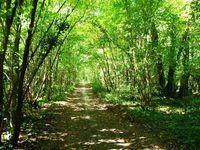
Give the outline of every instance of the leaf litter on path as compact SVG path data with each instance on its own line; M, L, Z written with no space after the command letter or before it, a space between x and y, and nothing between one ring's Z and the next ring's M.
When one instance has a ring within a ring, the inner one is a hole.
M79 87L75 88L74 92L70 95L63 101L53 102L52 105L48 106L45 111L49 113L49 117L48 115L35 122L35 127L37 130L37 132L26 135L22 133L20 140L19 149L35 150L64 150L68 149L77 150L118 150L138 150L142 149L147 150L160 150L165 149L160 143L156 135L151 134L143 128L136 125L123 117L121 117L119 113L115 113L115 111L109 111L108 108L112 107L112 109L118 109L118 107L115 108L109 104L101 101L92 91L92 89L84 84L79 85Z

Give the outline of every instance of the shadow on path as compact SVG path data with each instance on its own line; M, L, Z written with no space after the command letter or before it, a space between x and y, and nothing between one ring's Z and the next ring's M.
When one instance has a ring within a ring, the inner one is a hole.
M21 141L20 145L21 149L34 150L34 149L41 150L64 150L68 149L79 150L87 150L91 149L98 150L106 150L110 149L114 150L119 149L147 149L163 149L159 145L155 135L152 135L125 119L124 119L117 114L111 113L113 112L107 110L110 105L100 101L97 96L93 94L92 90L89 86L82 82L74 91L65 101L54 102L52 105L48 107L46 111L51 112L49 117L40 120L35 123L37 127L37 133L32 133L27 136L21 136Z

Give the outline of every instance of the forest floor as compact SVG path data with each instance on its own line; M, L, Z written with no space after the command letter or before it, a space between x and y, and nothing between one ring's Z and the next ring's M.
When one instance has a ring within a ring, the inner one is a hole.
M20 137L19 146L18 150L24 150L22 149L32 150L36 149L41 150L55 150L59 149L62 150L71 149L75 150L77 149L81 149L90 150L88 149L102 150L113 149L111 150L120 149L125 149L129 150L140 149L154 149L158 150L165 149L163 145L160 141L157 135L151 131L136 123L130 121L122 116L127 114L125 112L115 113L119 111L117 110L113 112L109 109L120 109L116 106L103 102L94 94L92 90L88 85L82 83L76 88L75 88L74 92L70 95L63 101L52 102L51 104L46 106L40 110L40 116L35 120L31 126L26 126Z

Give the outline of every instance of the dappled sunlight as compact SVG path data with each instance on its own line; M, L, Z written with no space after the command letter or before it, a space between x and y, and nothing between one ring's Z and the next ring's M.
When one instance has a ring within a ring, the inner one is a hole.
M84 145L94 145L98 143L95 142L85 142Z
M127 147L131 145L131 143L126 142L125 139L120 139L116 138L118 139L102 139L98 140L98 144L103 143L109 143L107 144L112 143L118 145L118 146Z
M79 88L75 88L75 90L80 92L80 91L84 90L85 91L89 91L87 92L92 91L92 88L91 87L87 88L89 87L77 87Z
M69 103L66 101L58 101L53 103L63 106L68 106Z
M139 139L146 139L146 137L139 137Z
M163 107L159 107L158 110L162 112L165 112L170 113L171 111L169 106L161 106Z
M169 114L176 113L184 113L183 109L184 110L183 108L173 108L169 106L160 106L156 108L157 110L163 113Z
M92 92L92 88L78 87L80 88L75 88L74 92L70 95L71 96L66 97L66 101L67 102L63 103L70 107L74 109L75 111L92 110L106 110L108 105L109 104L100 104L99 101L98 97ZM82 99L79 98L82 97ZM82 101L83 99L84 101L84 102ZM81 104L80 102L81 100ZM59 102L58 103L59 105Z
M63 138L69 135L66 131L66 133L62 132L58 132L54 133L55 132L51 133L50 133L46 131L45 132L44 130L43 135L36 137L39 139L49 139L53 140L51 139L60 140L65 140Z
M77 120L81 119L90 120L92 118L89 116L80 116L76 117L71 117L71 120Z
M79 87L75 88L74 92L70 95L63 101L54 102L43 111L49 112L38 122L36 122L38 128L35 133L31 134L27 137L21 137L21 144L25 145L25 149L59 149L63 150L68 149L123 149L160 149L157 142L155 143L152 137L145 131L141 130L137 127L128 121L121 118L117 113L113 113L110 109L122 111L119 107L112 104L108 104L100 101L100 100L92 91L90 87L85 88L83 83ZM123 116L123 112L121 113Z
M66 96L67 99L72 100L80 100L80 98L67 97Z
M118 129L101 129L100 132L107 132L120 133L122 134L124 132Z

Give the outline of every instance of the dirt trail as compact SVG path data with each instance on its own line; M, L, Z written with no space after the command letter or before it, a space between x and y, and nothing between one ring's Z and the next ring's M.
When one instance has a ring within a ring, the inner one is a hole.
M39 120L36 124L38 128L38 132L30 134L26 137L26 141L24 142L25 137L21 137L22 144L21 142L22 149L33 150L31 149L44 150L65 150L69 149L76 150L91 150L110 150L125 149L129 150L140 149L163 149L159 145L155 135L150 134L127 120L112 112L106 109L110 105L100 101L93 93L91 88L82 82L69 97L67 97L65 101L54 102L51 106L47 108L50 113L50 117L46 119Z

